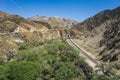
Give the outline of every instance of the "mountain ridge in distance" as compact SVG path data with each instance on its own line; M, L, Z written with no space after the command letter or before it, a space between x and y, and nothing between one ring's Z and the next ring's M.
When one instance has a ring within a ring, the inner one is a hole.
M56 27L65 27L70 28L74 25L78 23L78 22L69 18L65 18L57 16L40 16L39 15L29 18L28 19L28 20L37 21L47 22L52 26L55 28ZM57 25L58 24L60 25Z

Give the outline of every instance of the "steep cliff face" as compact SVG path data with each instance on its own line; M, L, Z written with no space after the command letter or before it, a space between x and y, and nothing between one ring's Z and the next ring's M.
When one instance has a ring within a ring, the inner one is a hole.
M88 44L88 46L93 48L99 51L99 55L101 55L101 60L106 61L118 61L118 59L120 60L118 56L119 56L120 52L120 7L117 8L112 10L106 10L99 13L94 16L89 18L83 22L80 23L74 26L72 29L77 30L83 33L83 35L79 38L84 41L87 46Z

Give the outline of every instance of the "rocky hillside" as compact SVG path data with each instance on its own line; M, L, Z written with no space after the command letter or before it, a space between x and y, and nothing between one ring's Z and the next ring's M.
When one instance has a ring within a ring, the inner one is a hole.
M83 31L81 32L88 30L86 31L90 31L97 27L98 27L105 22L109 20L120 20L120 7L117 8L112 10L106 10L99 13L92 17L91 17L84 21L74 26L81 31ZM80 26L80 27L79 28L79 26Z
M37 41L42 41L46 39L59 38L60 38L60 36L59 32L55 30L53 31L54 30L49 30L47 27L42 24L39 23L39 24L36 23L28 20L18 15L11 15L4 12L0 12L0 47L1 45L0 50L0 56L4 56L5 59L9 54L9 53L13 53L17 51L18 50L20 46L19 47L18 43L26 42L32 44L36 41L39 42ZM55 35L52 34L54 33Z
M32 37L37 37L33 39L37 39L42 40L47 39L51 39L53 35L51 34L55 33L57 35L53 36L56 38L60 37L60 35L56 30L52 31L54 30L50 30L46 27L47 26L40 23L39 24L32 21L30 21L18 15L10 15L6 13L2 12L0 12L0 31L1 35L5 34L9 34L13 37L15 37L14 34L17 33L19 33L16 35L19 35L20 40L21 39L23 39L23 41L28 41L32 39L34 38Z
M41 24L45 26L50 30L54 31L58 31L61 37L66 37L66 34L70 34L72 38L77 37L79 37L81 34L82 33L76 30L71 29L73 26L74 25L78 23L77 21L67 18L55 17L40 16L35 16L27 19L30 21L32 21L38 24Z
M120 7L117 8L112 10L106 10L99 13L92 17L91 17L84 21L74 26L72 29L77 30L83 33L84 34L80 37L80 41L81 39L85 44L86 45L90 47L96 49L94 50L98 50L99 54L100 56L101 54L101 60L106 61L119 61L120 59L119 57L120 53ZM120 64L119 65L120 67Z
M52 26L52 28L60 28L58 27L67 28L71 28L73 25L79 23L77 21L67 18L56 17L52 17L40 16L35 16L30 18L27 20L38 21L46 22Z
M72 23L73 24L70 20L67 20L63 18L53 18L51 22L53 21L54 24L54 20L59 21L56 23L55 21L56 29L54 25L54 29L53 26L47 22L41 21L35 21L26 19L18 15L11 15L7 13L0 11L0 47L1 45L0 50L0 56L4 56L4 58L7 58L7 55L9 55L9 53L16 53L16 51L20 48L19 43L25 43L35 45L33 44L38 43L47 39L57 39L61 38L66 37L67 34L73 34L73 36L78 34L80 33L74 30L70 30L70 29L66 27L67 28L63 27L67 25L70 23L71 23L69 27L70 27ZM63 23L62 25L63 19L64 21L69 22L67 23Z

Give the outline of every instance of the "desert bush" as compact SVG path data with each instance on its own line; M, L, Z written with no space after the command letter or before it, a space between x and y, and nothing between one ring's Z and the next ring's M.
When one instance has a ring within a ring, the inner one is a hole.
M58 46L55 44L49 44L45 46L45 50L46 49L48 53L53 54L57 53L58 51Z
M34 62L38 60L38 56L34 54L29 54L26 59L27 61L31 61Z
M9 67L8 67L1 65L0 66L0 80L10 80L8 79L9 71Z
M55 72L55 80L73 80L73 79L75 76L74 72L76 71L73 69L74 68L67 66L69 65L62 64L60 65L59 66L59 70L58 68Z
M39 46L40 45L40 41L34 40L33 40L31 45L34 46Z
M19 50L23 50L29 48L31 46L27 43L20 43L19 46Z
M4 63L4 59L0 57L0 65L3 65Z
M8 77L9 79L10 80L34 80L40 76L40 68L38 64L37 63L29 62L21 61L23 62L14 62L9 65L10 69L9 73L10 73Z
M25 59L27 56L27 54L18 54L16 57L17 62L18 61L21 61Z

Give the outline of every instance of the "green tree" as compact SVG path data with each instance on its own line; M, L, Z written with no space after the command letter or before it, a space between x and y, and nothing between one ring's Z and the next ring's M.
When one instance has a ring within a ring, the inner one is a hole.
M9 71L9 67L8 67L1 65L0 66L0 80L9 80L8 77Z
M4 59L0 57L0 65L4 64Z
M21 61L23 62L14 62L9 65L10 67L10 72L9 70L10 75L9 73L9 79L12 80L34 80L40 76L40 68L38 64L37 63L29 62L25 62Z

